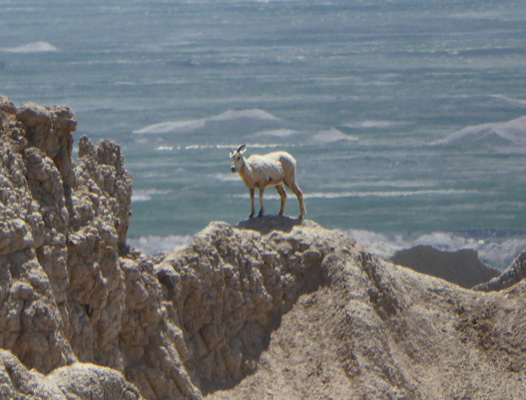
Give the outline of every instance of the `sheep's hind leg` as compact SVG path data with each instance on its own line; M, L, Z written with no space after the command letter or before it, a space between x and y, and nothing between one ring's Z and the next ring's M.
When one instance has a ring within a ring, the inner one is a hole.
M298 198L300 211L299 219L303 219L304 215L306 214L306 210L304 202L303 194L301 190L295 181L293 184L289 186L289 187L297 197Z
M254 206L254 195L255 189L251 188L250 190L249 188L250 193L251 207L251 212L249 216L249 219L252 219L255 213Z
M278 184L280 185L276 185L276 189L278 192L281 198L281 205L279 215L282 216L283 216L284 212L285 204L286 206L287 195L285 190L282 184Z

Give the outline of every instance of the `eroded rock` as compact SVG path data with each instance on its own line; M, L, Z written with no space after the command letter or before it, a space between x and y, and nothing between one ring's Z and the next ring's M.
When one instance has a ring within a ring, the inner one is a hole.
M524 345L526 321L522 254L499 282L510 288L489 294L468 290L381 260L341 233L327 230L313 222L268 216L241 223L236 227L222 222L213 222L186 245L153 259L125 246L131 206L131 180L118 145L106 139L94 145L87 137L80 138L78 162L71 160L75 116L67 107L42 107L28 102L17 108L4 95L0 98L0 347L0 397L22 399L199 399L206 398L263 399L274 396L290 398L519 398L523 395Z

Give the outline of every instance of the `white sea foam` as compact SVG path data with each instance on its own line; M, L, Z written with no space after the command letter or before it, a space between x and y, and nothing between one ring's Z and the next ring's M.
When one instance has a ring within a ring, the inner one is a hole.
M130 246L139 250L148 255L154 255L174 249L184 245L192 239L192 235L174 235L162 236L150 235L137 238L128 238L127 242Z
M153 124L133 131L134 134L160 134L174 132L189 132L204 128L207 124L215 122L226 122L241 119L250 119L276 121L279 119L266 111L259 109L242 109L238 110L234 109L229 109L224 113L206 118L192 120L174 121L169 121Z
M367 246L372 252L383 258L387 259L393 256L395 252L403 249L412 247L410 242L401 235L394 235L390 236L380 233L364 230L352 229L346 232L349 236L360 243Z
M333 127L332 129L321 131L317 133L312 137L313 141L327 143L341 141L356 141L359 139L355 136L345 134L337 129Z
M184 150L207 150L211 149L228 150L236 149L239 147L239 143L234 144L192 144L184 146L177 146L172 148L177 151ZM247 148L252 149L271 149L278 148L283 146L283 144L277 143L253 143L247 142ZM300 143L294 144L287 144L287 147L299 147L305 145ZM171 146L163 146L166 147L173 147Z
M279 137L283 138L288 137L295 135L300 134L300 132L294 130L288 129L275 129L273 130L267 130L255 133L254 136L262 136Z
M414 190L392 191L355 191L333 192L315 192L306 194L305 197L312 199L327 199L350 198L361 198L378 197L382 198L405 197L436 195L446 196L453 195L460 195L478 193L474 191L445 189L443 190Z
M239 144L228 144L224 145L208 144L193 144L186 146L182 146L181 149L188 150L212 149L237 149L239 146ZM255 149L256 148L260 149L265 148L277 148L283 145L276 143L271 143L267 144L263 143L247 143L247 148Z
M165 195L170 193L170 191L169 190L147 189L140 189L136 190L134 189L132 193L132 197L131 199L132 203L139 202L144 202L148 201L152 199L152 197Z
M353 229L346 232L349 236L368 247L370 251L386 259L390 258L398 251L411 248L418 245L428 245L442 251L454 252L463 249L471 249L477 251L480 259L487 264L502 269L508 266L526 247L526 240L519 238L500 239L492 238L480 238L461 233L445 232L436 232L419 236L415 238L408 237L400 234L390 235L363 230L357 230ZM129 238L127 242L134 248L136 248L149 255L153 255L175 249L186 244L192 239L192 235L170 235L164 236L150 235L137 238Z
M240 176L236 173L217 173L215 176L218 181L225 182L231 182L236 181L236 182L241 180Z
M478 140L486 140L489 142L495 139L499 139L504 142L515 145L526 146L526 116L525 116L505 122L501 122L489 123L467 127L457 132L450 136L435 143L436 144L449 144L473 139Z
M199 120L175 121L170 121L159 123L153 124L137 130L132 131L135 134L160 134L172 132L186 132L196 130L204 127L206 123L206 119L201 119Z
M452 252L464 249L471 249L477 251L480 259L487 264L501 269L507 267L526 247L526 239L522 238L511 238L505 239L476 237L461 233L445 232L435 232L414 238L406 237L402 235L387 235L364 230L348 230L348 235L368 247L373 252L384 258L390 258L398 251L420 245L426 245L442 251Z
M332 199L355 198L367 198L376 197L383 198L406 197L436 195L440 196L461 195L479 193L475 191L446 189L444 190L417 190L395 191L354 191L332 192L318 192L304 193L304 199ZM249 199L249 194L237 194L232 197L238 199ZM265 193L265 198L271 200L278 200L279 196L276 194L269 194L268 197Z
M525 106L526 106L526 100L513 98L499 94L497 94L495 95L489 96L492 97L496 99L512 105Z
M163 145L155 148L156 151L173 151L174 149L174 147L172 146Z
M350 128L373 129L377 129L388 128L394 126L400 125L401 122L385 120L364 120L360 121L350 122L343 125L345 127Z
M526 240L517 238L510 239L500 242L493 242L485 243L478 251L481 259L497 266L506 266L523 251L526 249Z
M369 188L373 187L378 188L395 188L399 190L401 189L416 188L432 188L437 186L436 182L432 180L417 179L413 180L387 180L379 179L377 180L366 180L352 181L341 183L339 187L340 189L351 188Z
M38 41L15 47L2 48L1 50L8 52L15 53L31 53L50 52L54 52L58 50L56 47L49 43L44 41Z
M226 121L240 119L244 118L249 119L272 120L280 120L276 117L264 110L258 109L230 109L225 112L219 115L209 118L210 121Z
M139 202L145 202L151 200L151 196L146 194L136 194L132 195L132 200L131 198L132 203Z

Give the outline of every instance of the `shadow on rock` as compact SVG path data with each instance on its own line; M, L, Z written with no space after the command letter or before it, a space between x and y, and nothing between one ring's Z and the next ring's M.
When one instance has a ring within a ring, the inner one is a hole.
M285 232L291 232L294 226L302 226L305 220L292 218L285 216L263 216L265 217L252 218L238 223L237 228L248 230L253 230L258 232L262 234L267 234L275 230Z

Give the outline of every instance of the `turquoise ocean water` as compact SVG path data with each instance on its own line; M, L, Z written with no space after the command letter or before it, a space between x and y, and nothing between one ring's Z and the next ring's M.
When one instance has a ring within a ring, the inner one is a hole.
M62 104L72 107L78 117L76 140L85 133L94 141L109 137L121 145L134 180L133 217L129 233L130 242L152 253L186 240L214 219L235 223L249 216L248 190L230 170L229 148L247 144L247 155L279 149L289 151L298 161L298 181L305 194L308 217L329 228L339 228L384 254L416 243L431 244L441 249L474 248L491 265L503 266L526 245L526 8L522 0L455 0L259 1L247 0L159 1L71 1L0 0L0 91L18 104L28 100L47 105ZM266 214L278 212L280 202L274 189L266 189ZM286 214L296 216L299 212L296 198L289 192Z

